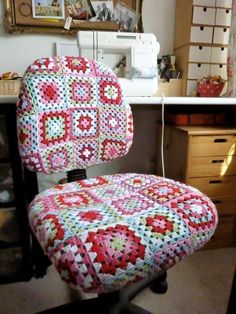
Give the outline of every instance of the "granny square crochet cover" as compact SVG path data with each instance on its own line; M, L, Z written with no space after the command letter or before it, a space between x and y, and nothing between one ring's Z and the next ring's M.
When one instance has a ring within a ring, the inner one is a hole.
M86 292L101 293L117 290L170 267L203 246L211 237L215 230L218 218L214 204L204 195L194 188L172 180L152 175L136 174L130 173L97 177L56 186L39 194L31 204L29 215L32 229L44 251L57 269L62 279L75 289L82 289Z
M218 221L216 208L209 198L194 188L178 182L152 175L134 174L118 174L83 180L56 186L37 195L29 207L29 218L32 229L43 249L57 269L62 279L75 288L82 289L86 292L103 293L119 289L160 271L165 270L203 246L213 235ZM132 142L133 127L130 107L126 103L116 76L110 69L92 60L72 57L57 57L37 60L27 70L23 79L17 110L19 148L22 159L29 169L40 172L49 173L87 167L91 165L108 161L126 154Z
M30 65L23 76L17 109L18 137L20 155L27 167L31 170L48 174L68 170L85 168L94 164L103 163L122 156L126 154L132 142L133 128L130 106L126 103L116 76L111 69L100 63L81 57L56 57L37 60Z

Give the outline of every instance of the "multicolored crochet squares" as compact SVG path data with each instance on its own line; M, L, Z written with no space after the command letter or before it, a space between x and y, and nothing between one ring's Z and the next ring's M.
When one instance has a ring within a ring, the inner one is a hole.
M204 195L192 187L170 180L151 175L133 174L119 174L83 180L56 186L37 195L31 204L29 210L29 216L31 227L43 249L57 269L62 279L75 288L82 288L85 292L104 293L117 290L162 270L166 270L189 254L203 246L213 236L218 220L214 204ZM46 173L76 169L108 161L126 154L132 142L133 124L130 107L126 104L117 78L111 70L99 63L84 58L66 57L38 59L27 70L23 78L17 110L18 136L21 157L29 169Z
M167 179L151 175L129 174L119 174L83 180L56 186L39 194L31 204L29 215L32 229L44 250L54 264L62 278L74 288L81 288L86 292L103 293L119 289L159 271L167 269L206 243L214 233L218 219L214 204L204 195L192 187Z
M126 103L116 76L109 68L92 60L79 57L56 57L54 58L46 58L38 60L29 66L24 75L21 87L17 109L18 134L20 154L27 167L31 170L47 173L71 170L77 168L85 168L91 165L105 162L122 156L127 153L132 142L132 117L130 107Z

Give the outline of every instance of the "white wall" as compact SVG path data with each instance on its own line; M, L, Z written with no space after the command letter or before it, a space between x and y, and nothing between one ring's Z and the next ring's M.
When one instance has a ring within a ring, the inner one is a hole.
M2 0L0 2L0 74L7 71L14 71L22 75L25 68L34 60L41 57L50 56L54 55L54 43L57 41L66 41L71 42L76 40L73 39L68 39L65 37L57 35L50 35L42 34L44 35L26 34L22 35L6 34L3 27L4 5ZM175 0L143 0L143 23L145 32L153 32L156 36L161 45L160 55L170 53L172 53L173 49L174 20L175 4Z
M36 34L6 34L4 30L2 22L3 16L3 1L0 1L0 22L1 20L0 29L0 74L7 71L12 71L17 72L22 75L26 67L33 61L38 58L54 55L54 43L57 41L76 41L73 39L68 39L56 35Z
M143 0L143 10L142 14L143 18L143 23L145 32L151 32L156 35L157 39L160 43L160 56L162 55L169 54L173 53L174 30L175 26L175 6L176 0Z

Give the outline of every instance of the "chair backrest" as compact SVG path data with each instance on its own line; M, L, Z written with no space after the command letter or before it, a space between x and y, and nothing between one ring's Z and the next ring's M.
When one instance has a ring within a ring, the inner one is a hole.
M52 58L45 58L37 60L28 67L23 77L17 107L17 121L19 150L23 161L28 169L49 174L55 172L86 168L92 165L106 162L125 155L131 146L133 135L133 124L130 106L126 102L118 80L112 70L102 64L90 59L79 57L56 57Z

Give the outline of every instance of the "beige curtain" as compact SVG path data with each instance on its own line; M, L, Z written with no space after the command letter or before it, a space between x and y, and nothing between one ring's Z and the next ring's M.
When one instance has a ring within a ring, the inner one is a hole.
M234 0L233 3L233 7L231 24L230 31L230 35L228 47L228 54L227 67L228 83L227 96L232 97L236 97L236 0Z

